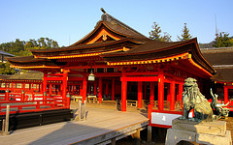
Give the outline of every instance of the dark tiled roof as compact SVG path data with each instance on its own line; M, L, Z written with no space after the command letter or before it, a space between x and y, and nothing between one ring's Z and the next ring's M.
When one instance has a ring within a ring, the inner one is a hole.
M152 40L148 41L144 44L136 47L128 51L124 52L119 52L108 54L103 55L103 57L106 61L113 62L127 61L134 60L144 60L153 58L156 59L161 58L165 58L171 56L173 56L187 52L193 55L193 57L194 61L203 67L211 73L214 73L215 71L212 67L205 59L202 55L198 47L196 38L190 40L178 42L163 42Z
M205 58L213 65L233 65L233 48L216 48L214 49L203 49L202 52Z
M0 51L0 54L7 56L9 56L14 57L15 55L2 51Z
M222 68L218 69L216 68L217 73L211 78L212 80L216 81L229 82L233 82L233 67L229 68Z
M230 48L218 48L202 49L202 52L204 56L213 66L215 68L217 72L212 78L213 80L218 81L229 82L233 82L233 49L232 47Z
M136 45L142 43L139 41L134 40L126 38L117 41L113 41L101 42L90 44L80 44L76 46L72 46L60 48L54 49L48 49L32 50L32 52L34 55L47 56L65 55L70 54L68 55L75 54L91 53L94 52L101 52L109 48L112 50L116 47L119 47L119 43L121 47L123 43L124 44L129 43L134 44Z
M102 27L105 27L116 34L117 35L121 36L123 38L128 38L140 40L149 40L149 38L148 38L130 27L117 19L106 13L105 13L101 16L102 20L100 21L99 21L95 27L95 29L83 38L80 40L71 45L71 46L75 46L83 43L84 42L91 36L96 32L97 32L98 29Z
M20 63L35 62L42 62L47 61L49 60L38 58L34 58L34 56L25 56L23 57L11 57L5 58L10 62L16 62Z
M0 76L0 79L16 80L24 80L28 79L33 80L41 80L43 76L43 73L42 72L34 71L30 71L28 72L20 72L13 75L4 75Z
M151 40L145 41L143 45L139 45L128 51L124 52L118 52L107 55L105 56L115 56L120 55L118 56L127 55L131 55L147 53L156 52L166 51L171 49L174 48L185 45L185 44L190 42L194 40L196 40L197 39L192 39L192 40L176 42L163 42L155 40Z

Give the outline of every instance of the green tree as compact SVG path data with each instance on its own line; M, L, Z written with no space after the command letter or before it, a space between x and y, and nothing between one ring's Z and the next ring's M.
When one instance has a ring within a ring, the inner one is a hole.
M214 41L213 47L232 47L233 45L233 37L231 37L230 38L229 33L221 32L218 34L216 34L216 37Z
M187 23L184 23L184 27L182 31L181 37L178 36L178 40L182 41L189 40L192 38L192 37L189 32L189 29L187 27Z
M165 31L163 35L161 35L162 31L159 25L155 22L154 22L152 26L152 30L153 31L149 32L149 38L153 40L157 40L165 42L170 42L171 40L171 35L170 35L166 32Z
M12 68L10 68L10 66L9 62L5 63L0 63L0 74L9 74L7 75L12 74L16 73L16 70Z

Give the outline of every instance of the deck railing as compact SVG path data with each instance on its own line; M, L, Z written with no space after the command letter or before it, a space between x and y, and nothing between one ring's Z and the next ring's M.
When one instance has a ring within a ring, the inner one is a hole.
M46 96L42 94L38 94L32 93L34 94L20 93L10 93L6 92L6 93L0 95L0 115L4 115L6 112L6 107L9 103L11 110L10 108L10 113L12 114L19 113L32 112L36 112L48 110L61 109L67 109L70 107L66 105L70 103L67 102L67 99L59 95L51 96Z

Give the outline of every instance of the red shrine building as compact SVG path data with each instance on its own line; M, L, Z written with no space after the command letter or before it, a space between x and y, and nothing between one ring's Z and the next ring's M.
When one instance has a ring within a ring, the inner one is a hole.
M96 98L97 102L101 103L105 100L120 100L121 111L127 111L127 100L135 100L138 108L143 108L146 100L148 104L152 104L157 110L177 110L176 106L182 101L182 95L184 79L188 77L192 77L197 79L200 87L203 92L208 92L210 88L202 87L208 84L215 71L213 68L203 56L199 48L198 43L196 38L190 40L178 42L162 42L155 40L151 40L125 24L108 14L104 12L101 18L92 31L80 40L67 47L52 49L31 50L33 56L19 57L15 57L7 58L13 68L39 71L43 73L43 77L42 81L37 81L28 83L23 81L20 91L24 88L25 93L33 93L42 94L42 99L46 99L46 97L53 97L53 95L61 96L63 101L64 106L69 107L70 99L69 95L76 99L81 99L83 102L92 98Z

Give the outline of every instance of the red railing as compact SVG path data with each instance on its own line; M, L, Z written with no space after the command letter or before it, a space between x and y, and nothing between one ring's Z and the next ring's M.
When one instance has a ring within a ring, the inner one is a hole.
M9 105L10 105L10 113L19 113L32 112L36 112L48 110L61 109L67 109L70 107L66 104L69 104L69 102L67 102L67 98L65 98L61 96L45 96L42 94L30 94L14 93L10 93L6 92L5 94L0 94L0 115L4 115L6 110L6 106Z

